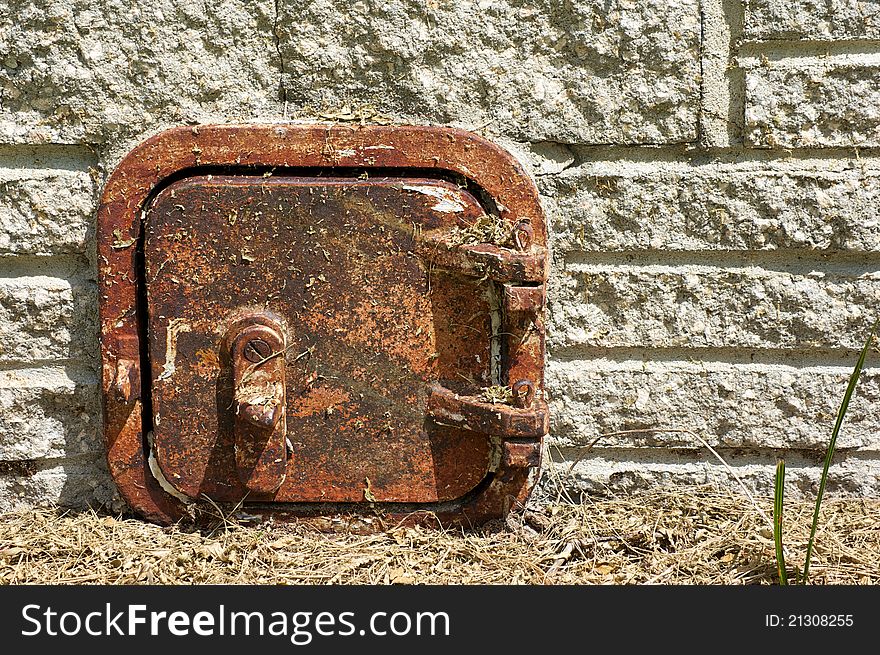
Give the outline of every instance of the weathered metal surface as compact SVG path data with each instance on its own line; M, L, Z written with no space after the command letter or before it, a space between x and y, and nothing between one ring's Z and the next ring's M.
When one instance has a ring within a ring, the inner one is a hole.
M504 442L502 460L502 464L509 469L519 469L537 468L540 466L541 454L541 449L539 441L508 441Z
M104 365L107 369L104 373L105 378L110 381L115 399L124 406L130 406L141 398L141 385L139 361L140 357L138 340L135 335L118 335L115 350L118 354L115 360L105 360Z
M169 130L138 146L107 180L98 217L100 298L105 430L111 472L127 501L149 519L168 523L184 514L184 507L150 472L145 431L152 429L162 481L184 495L233 500L245 496L254 510L335 520L356 515L367 521L378 506L387 520L476 524L498 516L525 499L534 481L533 452L546 432L546 404L543 399L543 305L528 308L503 299L500 330L520 329L523 339L516 349L511 335L503 339L500 368L492 369L492 297L505 297L499 283L533 289L547 279L546 228L533 184L508 154L473 134L444 128L313 126L215 126ZM238 473L231 405L232 372L218 343L234 322L249 313L269 310L283 316L286 342L286 413L292 453L279 490L251 489ZM524 441L437 423L426 412L433 383L463 396L474 396L482 385L530 380L535 397L526 414L543 416ZM448 239L448 209L461 205L466 223L497 207L498 217L510 225L513 248L487 244L457 246ZM301 216L296 229L284 231L284 217L293 215L288 191L297 184L319 194L347 191L322 215L319 202L299 195L296 204L313 208L311 230ZM419 176L419 171L457 175L495 202L486 208L453 183ZM235 238L210 231L231 217L216 208L239 209ZM188 188L195 195L186 203L171 203L170 190ZM362 260L330 267L338 253L358 253ZM165 179L184 170L185 178L150 198ZM262 216L255 204L260 196L279 209ZM359 216L358 230L346 233L345 211ZM212 191L230 195L210 213ZM305 184L302 170L327 172ZM144 252L145 268L138 269L138 250ZM180 240L166 251L169 234ZM492 453L501 438L500 462ZM358 436L361 426L374 440Z
M546 285L542 284L535 286L521 286L514 284L505 284L503 288L502 357L506 364L502 374L502 383L513 385L522 380L529 380L533 388L534 396L539 399L543 396L545 340L544 309L546 302Z
M518 286L517 285L504 285L504 313L517 313L526 312L534 317L543 310L545 302L545 289L543 285L533 286Z
M534 230L531 225L531 220L526 218L517 221L512 231L512 240L519 251L529 251L534 241Z
M117 397L123 404L128 405L140 397L140 381L138 365L134 360L121 359L116 362L116 374L114 388Z
M420 235L477 219L483 210L471 195L448 182L418 178L365 180L338 178L235 176L197 176L180 181L162 191L147 210L145 249L155 447L159 464L168 482L187 497L207 496L218 502L247 499L294 502L440 502L460 497L479 484L488 473L490 450L488 439L426 423L424 411L426 384L437 379L457 388L489 385L491 329L486 282L431 267L413 253ZM235 413L236 383L218 350L218 336L253 308L264 308L283 318L287 333L287 427L293 452L284 484L277 492L243 487L233 472L241 445L236 434L241 422Z
M530 438L539 439L548 432L549 417L545 400L541 400L526 409L500 403L482 402L478 396L469 396L456 393L437 384L431 384L426 410L428 415L438 423L458 427L464 430L506 438Z
M531 248L532 252L520 252L492 244L456 245L441 236L424 240L420 248L420 255L435 265L460 271L464 274L500 282L516 281L520 282L539 281L545 279L547 257L545 248Z

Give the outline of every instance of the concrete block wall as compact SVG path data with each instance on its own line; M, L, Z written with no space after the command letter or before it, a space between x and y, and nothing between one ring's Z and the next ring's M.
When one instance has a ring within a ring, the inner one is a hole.
M120 0L0 0L0 511L43 504L120 506L103 461L99 414L94 214L103 181L130 148L161 129L181 124L306 121L350 117L405 123L453 125L481 133L513 152L536 179L550 223L553 257L548 334L548 392L554 412L543 495L621 490L660 484L714 484L736 488L729 472L702 443L710 444L756 494L769 495L777 455L786 457L790 494L813 496L836 412L859 349L880 305L880 8L868 0L471 0L452 3L417 0L223 0L210 4L156 0L144 6ZM840 438L828 493L880 497L880 368L869 360Z

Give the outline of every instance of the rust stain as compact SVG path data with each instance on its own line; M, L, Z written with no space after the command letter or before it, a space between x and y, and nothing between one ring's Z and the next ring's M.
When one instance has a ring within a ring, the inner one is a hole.
M413 372L427 374L434 369L434 361L424 357L424 351L435 352L435 343L430 298L426 295L414 299L405 285L388 285L381 292L371 286L364 286L362 298L351 309L349 314L335 314L328 317L319 307L307 314L302 320L313 329L323 326L324 331L329 331L349 345L360 348L374 348L386 341L386 352L393 357L405 361ZM398 298L398 304L392 307L387 302L386 298ZM377 303L377 298L386 301Z
M196 374L202 377L209 378L215 378L220 369L220 362L218 354L215 350L202 348L195 351L196 361L193 368Z
M343 406L351 400L351 395L343 389L323 387L316 388L312 387L304 395L292 401L291 409L287 412L290 417L306 417L325 414L329 411L341 411Z

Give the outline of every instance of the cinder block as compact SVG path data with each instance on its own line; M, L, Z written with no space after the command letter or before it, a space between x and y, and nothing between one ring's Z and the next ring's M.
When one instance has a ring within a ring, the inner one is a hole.
M21 465L10 465L0 462L0 513L24 510L35 507L62 507L83 508L89 506L118 512L125 508L125 503L117 493L102 458L86 458L50 460L28 467Z
M0 363L48 362L74 360L97 361L97 305L96 284L85 280L70 280L46 276L0 278Z
M263 114L277 115L280 62L273 35L274 1L219 0L211 3L183 3L166 0L143 3L105 0L6 0L0 14L0 141L19 143L113 143L123 139L140 138L146 131L190 121L252 119Z
M75 380L63 368L52 367L44 369L31 369L0 371L0 461L18 461L59 458L102 453L104 448L100 432L100 412L97 384L93 374L77 370L73 372Z
M636 257L632 264L568 264L565 271L557 271L551 288L548 342L552 347L639 348L836 349L861 349L880 301L880 274L813 271L793 272L762 269L744 260L740 268L735 260L727 267L682 264L640 266Z
M824 41L880 38L880 5L872 0L745 0L744 38L756 40L803 40Z
M856 159L829 162L836 170L774 170L761 163L739 164L640 164L636 170L610 170L600 165L574 168L542 183L546 192L552 196L547 204L552 216L552 235L555 249L561 256L570 251L603 251L658 250L671 251L792 249L796 250L877 252L880 248L880 178L877 169L866 169Z
M551 432L555 444L583 448L598 439L596 447L645 449L644 460L662 448L703 448L700 438L716 448L813 450L824 453L857 356L853 354L852 365L830 366L826 365L746 364L712 361L672 361L663 353L640 352L623 361L606 359L599 354L596 360L552 361L547 372L553 422ZM840 454L853 450L880 453L880 369L870 368L863 373L836 444Z
M790 148L823 147L864 148L880 146L880 68L872 65L848 65L828 64L818 61L801 66L757 66L746 71L745 138L747 145L763 148Z
M35 179L0 180L0 255L11 254L40 255L73 253L82 254L89 250L92 218L96 204L94 184L87 172L65 172L52 174Z
M591 0L562 3L545 0L525 4L506 0L430 3L414 0L378 2L331 0L304 2L280 0L278 24L279 45L284 61L284 88L293 105L311 107L305 114L338 114L369 103L377 110L407 120L480 126L518 141L559 141L573 143L665 143L695 141L700 92L700 6L698 0L670 3L660 0L606 2Z
M533 500L568 498L578 502L584 492L602 495L627 493L659 487L702 487L740 497L745 506L751 506L751 501L729 470L705 449L701 452L651 452L639 460L632 451L607 450L594 452L560 454L551 447L550 452L555 453L557 462L549 464ZM877 473L876 460L854 457L838 457L830 468L825 498L876 498L880 493L880 477ZM772 508L776 455L770 452L760 455L725 452L722 457L753 496L759 500L768 518ZM786 481L785 496L787 500L816 500L822 469L822 460L783 452L786 463Z
M701 53L701 1L624 0L419 2L224 0L208 5L159 0L148 5L113 0L8 0L0 11L0 144L87 144L63 165L17 164L6 145L0 160L0 511L55 504L119 503L103 462L97 381L96 287L83 267L91 242L96 189L88 166L110 170L123 151L146 136L171 124L298 119L390 121L460 125L535 155L549 215L554 259L550 296L547 390L553 414L548 469L573 490L625 490L657 484L710 484L734 488L730 474L693 435L718 449L756 493L770 494L776 453L789 460L789 484L806 495L815 492L825 446L855 357L880 301L880 172L869 148L880 146L880 76L870 40L880 39L880 7L856 0L747 0L742 34L717 26ZM880 496L876 456L880 448L880 369L870 368L863 375L839 440L829 493ZM800 165L772 152L717 155L693 150L701 109L705 120L741 120L736 83L722 92L711 85L739 79L722 73L732 41L744 38L746 149L837 148L823 162ZM826 60L815 54L825 41L838 53ZM722 9L716 1L712 20L727 21ZM715 75L702 78L701 59Z

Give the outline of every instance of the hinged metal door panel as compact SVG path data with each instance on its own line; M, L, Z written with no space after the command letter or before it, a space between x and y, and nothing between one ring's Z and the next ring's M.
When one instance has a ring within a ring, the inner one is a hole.
M489 473L490 445L488 435L435 424L424 416L429 381L472 392L490 384L491 325L488 282L436 268L416 254L416 244L427 233L473 224L484 212L471 194L440 180L199 176L173 184L156 197L146 216L145 264L155 452L164 477L184 496L224 501L267 499L248 488L236 469L232 369L221 346L231 326L252 311L278 315L286 335L286 418L289 455L285 480L271 500L297 502L362 502L367 497L378 502L435 502L456 499L474 488Z

